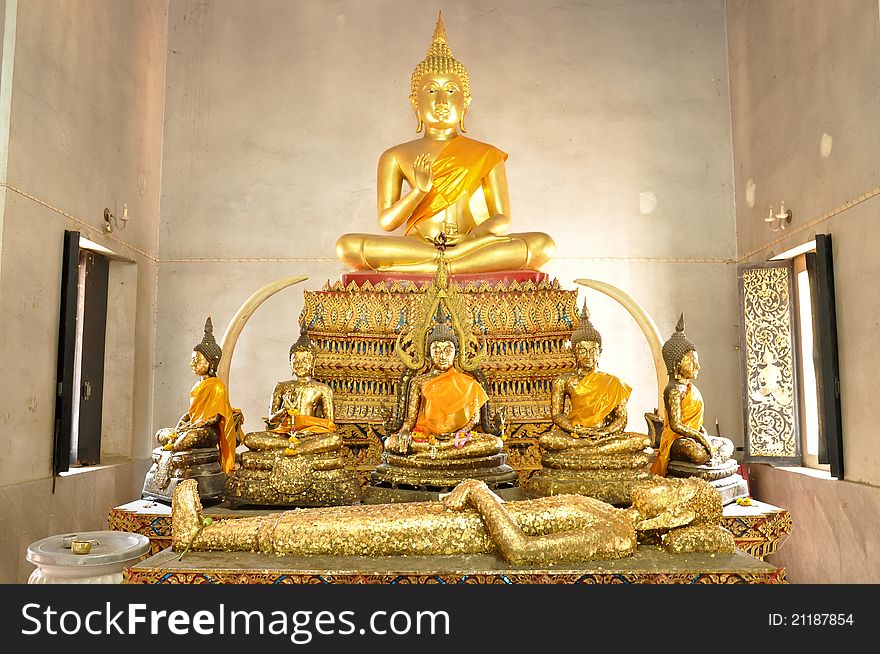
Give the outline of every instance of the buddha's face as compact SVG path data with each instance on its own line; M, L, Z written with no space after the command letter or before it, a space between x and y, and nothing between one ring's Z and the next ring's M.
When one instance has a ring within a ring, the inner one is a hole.
M434 341L430 347L430 356L434 368L442 371L446 371L453 365L456 352L456 348L454 343L450 341Z
M210 363L202 352L193 350L191 361L191 368L196 375L201 376L207 375L210 369Z
M698 375L700 368L697 351L693 350L687 353L681 360L678 366L679 376L683 379L695 379Z
M575 346L574 351L576 360L579 368L593 370L597 365L599 356L601 352L601 347L596 341L584 340L578 342Z
M427 73L422 78L416 99L412 106L426 128L447 129L456 127L464 116L469 103L464 96L462 83L458 75L454 73Z
M304 350L299 351L295 351L291 357L290 362L292 373L298 378L307 378L311 376L314 364L314 356L310 351Z

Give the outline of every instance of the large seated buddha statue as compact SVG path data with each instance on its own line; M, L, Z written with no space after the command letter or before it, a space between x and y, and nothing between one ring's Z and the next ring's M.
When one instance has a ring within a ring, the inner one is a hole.
M341 440L333 420L333 395L330 387L312 378L317 350L308 335L307 329L303 329L299 338L290 348L289 358L293 379L277 383L272 394L269 416L265 418L266 430L246 434L242 440L248 450L241 453L239 466L227 481L224 497L231 504L306 506L325 506L354 503L360 500L360 486L355 476L345 469Z
M701 394L693 382L701 369L696 346L685 334L684 318L682 314L672 335L663 346L662 353L669 377L669 382L664 391L665 417L659 439L655 438L657 429L649 418L649 426L653 427L657 452L650 471L657 476L696 477L706 480L718 489L725 504L747 494L747 486L738 472L739 463L733 458L734 446L731 440L723 437L709 435L704 428L704 402Z
M650 445L649 435L625 431L627 420L627 402L633 389L617 377L597 369L598 359L602 349L602 336L590 321L588 309L584 303L577 329L572 333L571 342L577 369L562 374L553 381L551 389L551 417L556 428L539 436L543 468L530 477L528 489L529 495L540 496L574 493L588 495L613 504L628 504L634 485L650 476L648 470L650 456L643 451Z
M236 443L243 418L240 411L231 407L225 385L216 375L222 352L213 335L213 326L209 316L205 324L203 340L193 347L190 366L199 381L190 390L190 407L173 428L161 428L156 435L159 446L152 452L152 465L145 478L141 497L171 501L174 488L183 479L191 478L197 481L199 492L203 500L220 500L227 475L233 469Z
M379 158L377 179L379 226L387 232L403 231L394 235L344 234L336 243L338 258L357 271L389 271L409 273L432 273L437 267L437 253L431 242L443 231L448 238L447 258L457 274L503 271L535 270L552 257L555 247L553 240L545 233L509 233L510 211L505 164L507 155L496 147L463 136L465 116L471 101L469 74L464 66L455 58L448 44L443 23L440 16L428 54L412 73L410 100L418 122L417 132L425 131L423 137L391 147ZM482 195L485 206L475 214L470 202L480 203L474 195Z

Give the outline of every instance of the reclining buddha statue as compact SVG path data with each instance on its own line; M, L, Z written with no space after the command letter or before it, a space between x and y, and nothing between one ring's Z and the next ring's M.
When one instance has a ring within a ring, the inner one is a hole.
M500 430L490 417L485 378L479 370L476 339L463 324L456 289L448 285L448 273L441 246L438 272L434 284L426 290L421 309L411 332L398 338L396 353L406 366L398 384L395 416L386 425L383 460L373 473L366 501L415 501L434 498L431 494L447 492L463 479L474 478L484 480L494 489L514 491L510 497L520 497L516 472L507 465Z
M360 500L360 486L354 475L345 469L342 453L342 440L333 421L333 395L330 387L312 378L317 349L309 337L307 329L303 329L299 338L290 348L289 358L293 379L277 383L272 394L269 416L265 418L266 430L246 434L242 440L248 451L240 453L240 465L227 481L224 497L233 507L243 504L301 506L324 506L353 503Z
M457 273L478 273L499 271L536 270L552 256L556 248L551 237L543 233L509 233L510 211L505 164L508 155L495 147L463 136L465 116L471 101L469 73L450 50L441 16L438 20L431 46L412 74L410 100L418 122L417 132L424 130L424 136L389 148L379 158L377 183L379 224L387 233L402 229L400 235L344 234L336 243L337 256L346 264L357 271L389 271L411 273L432 273L437 266L437 252L431 244L441 231L448 236L449 247L447 257ZM474 214L471 200L481 209Z
M658 544L671 553L704 552L734 554L735 544L732 534L720 525L722 510L719 494L704 480L662 480L634 488L631 509L622 510L593 498L576 495L562 495L522 501L504 502L480 480L467 479L440 501L298 509L272 515L212 521L203 516L198 495L189 481L176 488L172 509L172 546L175 551L239 551L278 555L328 556L460 555L494 553L511 564L540 566L554 563L617 559L634 554L639 542Z
M159 446L152 453L152 465L145 478L142 497L170 501L175 487L182 479L191 478L196 479L201 497L206 500L220 500L227 474L233 470L236 442L243 419L241 412L231 407L225 385L217 376L217 367L223 354L213 335L213 328L210 316L206 321L203 340L193 347L190 366L199 380L190 391L190 407L173 428L161 428L156 435Z
M572 333L571 344L577 366L575 370L564 373L553 381L551 389L551 415L556 429L542 434L538 440L542 453L542 468L530 478L527 491L530 495L541 496L569 493L583 494L614 504L628 504L634 484L649 477L648 466L651 457L643 451L650 445L649 435L624 431L627 424L627 404L632 388L613 375L599 371L597 367L602 348L602 337L590 320L587 308L584 303L577 329Z
M648 422L655 434L655 443L658 450L650 471L658 476L698 477L706 480L718 489L725 504L747 494L747 487L742 477L738 474L738 462L733 458L734 446L730 439L709 435L703 426L704 406L702 395L693 383L701 369L696 346L685 334L684 318L681 314L674 333L663 346L662 353L669 377L669 382L664 391L665 417L658 440L656 436L659 427L649 418Z

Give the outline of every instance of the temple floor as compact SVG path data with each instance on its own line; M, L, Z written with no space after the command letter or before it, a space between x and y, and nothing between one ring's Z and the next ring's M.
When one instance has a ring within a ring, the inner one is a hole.
M670 554L655 546L639 546L635 555L621 559L535 567L510 565L493 554L467 555L369 557L311 556L278 556L247 552L188 552L180 562L176 552L165 550L125 570L123 583L136 584L202 583L223 584L397 584L401 583L484 584L785 584L785 571L738 550L733 554Z

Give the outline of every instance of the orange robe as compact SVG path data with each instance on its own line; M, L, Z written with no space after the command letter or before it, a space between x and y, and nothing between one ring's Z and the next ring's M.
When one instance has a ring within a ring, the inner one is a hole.
M296 412L292 417L288 415L283 418L277 427L269 430L270 433L289 435L292 432L307 431L313 434L321 434L335 432L337 428L334 422L330 419L306 415Z
M632 388L613 375L595 370L587 373L578 383L570 395L571 410L567 417L576 425L586 427L595 427L601 425L611 412L619 405L628 400L632 392Z
M441 435L451 433L464 428L489 398L477 380L451 367L447 371L429 380L423 384L421 392L421 406L416 425L414 430L427 434Z
M695 430L699 430L703 426L704 410L704 405L702 397L698 389L689 382L688 387L681 401L681 420L683 424ZM651 473L665 477L670 459L670 450L674 441L684 436L673 431L669 425L669 417L667 412L658 453L651 467Z
M226 387L218 377L208 377L195 384L190 393L190 405L189 414L191 421L205 421L220 415L221 419L218 425L221 467L226 474L230 473L234 467L236 443L236 438L241 432L241 426L235 418L233 409L229 401Z
M462 194L471 195L480 187L483 178L500 162L506 160L508 155L494 146L470 139L459 135L449 143L432 163L433 177L433 186L417 206L406 222L405 234L410 234L418 224L454 204Z

